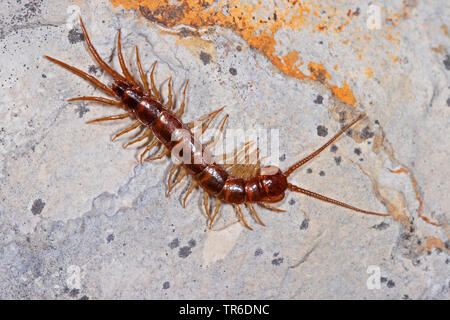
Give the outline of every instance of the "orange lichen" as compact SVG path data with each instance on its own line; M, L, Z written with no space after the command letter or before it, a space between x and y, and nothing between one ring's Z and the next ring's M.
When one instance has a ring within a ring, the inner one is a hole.
M427 237L424 244L418 248L419 253L420 252L425 250L427 251L431 251L434 247L443 251L445 250L445 246L442 240L438 238L434 237Z
M270 59L273 64L283 72L298 79L307 78L320 81L331 88L336 97L346 103L355 104L354 95L346 84L341 88L330 84L331 76L321 63L315 62L309 62L310 75L304 74L299 68L303 63L297 51L293 51L281 57L277 54L275 48L277 43L275 36L278 30L283 29L300 30L306 26L313 25L313 29L329 32L340 32L348 25L355 15L351 10L337 9L332 6L311 1L277 3L270 10L260 1L255 4L242 3L238 0L232 0L210 6L215 2L206 0L200 1L187 0L181 1L157 0L110 0L114 6L122 6L126 9L135 9L147 19L167 27L173 27L183 25L199 29L211 26L221 26L233 30L245 39L250 46L259 50Z
M369 78L371 78L373 74L373 69L371 68L367 68L365 71L365 75Z
M310 76L313 80L317 80L321 82L325 82L327 78L328 79L331 79L331 75L329 73L323 65L324 64L313 63L315 62L311 62L308 64L308 68L310 72L311 76Z
M448 29L446 25L442 24L441 27L441 28L446 36L450 36L449 35Z
M406 165L403 165L400 169L394 170L390 170L391 173L397 173L395 174L404 173L408 174L413 185L414 190L416 195L416 198L419 203L419 205L417 209L418 216L425 221L430 224L436 226L440 226L440 224L433 222L427 217L422 215L423 202L422 198L420 194L420 191L418 187L417 181L414 176Z
M355 105L356 101L356 100L352 91L349 87L345 80L341 88L335 85L329 85L330 88L335 96L340 100L350 105Z

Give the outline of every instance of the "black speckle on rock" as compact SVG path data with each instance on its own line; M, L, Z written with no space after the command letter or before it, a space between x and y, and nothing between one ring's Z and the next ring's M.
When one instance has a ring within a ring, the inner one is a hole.
M109 234L106 239L107 241L107 243L109 243L115 239L115 238L114 234Z
M367 125L362 131L360 134L360 138L365 140L366 139L372 138L374 136L374 132L369 131L369 127Z
M450 70L450 55L446 55L446 59L444 60L443 61L444 65L447 70Z
M165 290L169 288L170 288L170 282L167 281L163 283L163 289L165 289Z
M450 248L450 240L447 240L445 243L445 248L448 249Z
M79 116L79 118L82 118L86 113L90 111L90 109L85 107L83 104L80 104L75 110L76 114L77 112Z
M284 154L280 157L279 158L280 161L285 161L286 157L286 155Z
M448 104L446 105L450 107L450 97L449 97L446 102Z
M336 153L336 152L338 149L338 147L334 145L333 144L330 148L330 151L334 153Z
M84 41L84 37L83 33L79 31L76 29L72 29L69 31L68 38L69 42L72 44L74 44L78 42Z
M360 9L358 6L355 11L353 13L354 16L358 16L360 13Z
M340 165L340 164L342 160L341 156L337 156L339 157L334 157L334 158L336 165Z
M273 255L273 257L277 257L279 254L279 252L275 252Z
M263 250L260 248L259 248L255 251L254 255L257 256L259 256L263 254Z
M231 67L229 70L229 71L233 76L237 75L237 70L235 68Z
M283 263L283 261L284 259L280 257L281 258L274 259L272 260L272 264L278 266L282 263Z
M387 285L388 288L392 288L395 287L395 282L393 280L389 280L386 285Z
M295 204L295 200L294 199L290 199L288 203L290 204L288 205L294 205Z
M44 74L42 74L42 78L46 78L48 77ZM449 100L450 100L450 99L449 98Z
M211 60L211 55L203 51L201 51L200 56L200 58L204 64L205 65L209 64Z
M301 224L300 226L300 230L304 230L308 229L309 225L309 219L304 219Z
M362 153L360 148L355 148L354 151L355 154L359 156L361 153Z
M328 129L324 126L320 125L318 126L317 127L317 134L322 137L323 137L327 136L328 132Z
M194 248L196 245L196 241L194 239L190 239L192 240L189 240L188 245L190 248Z
M314 103L318 104L322 104L323 100L323 97L321 95L317 95L316 100L315 98Z
M89 297L85 295L84 295L78 300L89 300Z
M71 297L75 297L79 294L80 290L78 289L74 289L70 290L69 294Z
M321 176L325 176L325 172L324 171L320 171L319 174Z
M179 242L178 238L176 238L169 243L169 247L172 249L177 248L179 246Z
M99 69L100 68L94 65L90 65L88 68L88 72L90 73L97 74L97 72Z
M385 277L381 277L380 279L381 283L383 283L387 282L388 279Z
M384 222L380 222L382 223L372 226L373 229L380 230L384 230L388 228L389 226L389 224Z
M191 248L192 247L186 246L185 246L179 249L179 257L184 258L186 258L192 253Z
M406 295L403 295L402 299L405 300L409 300L409 295L405 294Z
M310 168L309 168L305 171L309 174L313 173L312 172L312 169Z
M241 50L242 52L242 48L239 44L236 48L236 50L240 52Z
M353 132L353 130L352 129L348 129L346 132L346 135L350 137L352 136Z
M38 199L34 201L31 208L31 211L33 215L39 215L42 211L45 205L45 202L42 201L42 199Z

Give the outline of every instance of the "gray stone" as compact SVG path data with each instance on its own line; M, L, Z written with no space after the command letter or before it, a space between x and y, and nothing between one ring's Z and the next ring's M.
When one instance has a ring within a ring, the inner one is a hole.
M448 55L429 49L441 45L449 50L450 40L441 26L449 21L449 1L420 2L395 30L400 32L398 46L384 40L367 41L362 62L352 48L324 33L313 33L306 28L299 31L279 30L279 56L296 49L304 61L322 62L327 66L340 65L332 74L334 81L347 82L358 100L355 107L344 106L321 82L288 77L231 30L218 27L200 37L213 47L213 53L184 45L180 38L128 11L114 7L107 1L84 1L80 8L88 31L101 56L117 68L116 29L121 28L125 58L135 72L134 45L138 44L146 73L157 59L156 78L166 97L168 77L173 76L175 94L179 106L183 84L189 79L187 110L183 118L187 123L222 106L230 116L227 128L277 129L280 137L279 155L286 159L278 165L283 169L318 147L341 128L342 111L355 110L346 121L364 111L368 115L350 136L345 135L334 143L333 153L328 149L306 166L316 174L306 174L306 167L289 177L290 182L365 209L386 213L390 204L398 211L398 219L364 215L292 193L278 205L288 212L278 213L257 207L266 227L259 226L244 208L244 214L253 231L244 228L229 205L224 205L213 229L209 231L200 191L194 191L185 209L181 206L187 184L177 187L167 199L166 181L171 165L168 159L138 164L139 149L132 147L124 151L122 146L132 134L111 143L110 137L130 124L131 120L85 125L91 119L121 112L116 108L89 103L68 103L69 97L104 95L85 81L44 59L43 54L53 56L109 82L108 76L96 66L86 49L76 18L77 7L71 1L6 1L0 20L0 299L163 299L311 299L316 298L365 299L449 299L448 248L425 250L448 240L448 229L427 224L417 216L418 194L423 204L421 212L432 220L448 225L449 199L449 138L448 110L449 86ZM356 28L365 28L367 8L361 7L359 16L338 35L338 39L352 38ZM393 55L403 60L386 68L379 63ZM401 0L385 3L388 11L403 5ZM378 277L380 288L371 289L370 280ZM363 71L368 64L374 69L369 79ZM318 124L329 130L327 136L318 133ZM373 38L382 39L382 30L373 30ZM399 220L412 219L412 227ZM364 162L353 152L360 149ZM339 3L344 8L354 5ZM409 174L399 169L409 168Z

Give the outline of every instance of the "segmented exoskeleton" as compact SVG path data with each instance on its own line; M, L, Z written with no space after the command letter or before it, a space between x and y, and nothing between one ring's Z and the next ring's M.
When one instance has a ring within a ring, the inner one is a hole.
M240 220L247 228L252 229L245 220L240 205L245 205L256 220L264 226L253 205L257 204L276 211L285 211L274 207L270 204L283 200L287 189L361 213L380 216L389 216L390 214L363 210L288 183L287 178L297 169L315 157L365 115L361 115L350 123L321 147L308 156L292 165L284 172L275 166L260 167L260 160L253 166L247 167L246 172L241 172L233 165L220 165L213 160L208 151L209 144L202 145L191 131L193 125L183 123L180 119L184 112L187 81L184 87L181 105L177 111L173 111L172 82L169 78L168 101L164 104L160 93L156 87L154 79L155 61L150 74L150 84L143 70L136 45L136 61L142 84L135 80L127 68L121 50L121 34L119 29L117 43L118 57L123 75L114 70L101 58L92 44L80 16L81 28L89 51L102 69L112 76L114 81L109 87L94 77L57 59L45 56L49 60L67 69L85 79L109 95L116 97L118 101L100 97L84 96L71 99L68 101L91 101L121 107L126 113L97 119L87 122L91 123L129 118L136 120L132 125L114 136L111 140L140 127L146 128L142 135L126 144L125 147L149 137L149 142L140 158L141 162L160 159L183 144L189 143L190 156L179 154L180 164L175 164L169 174L168 193L186 176L191 175L193 178L184 198L183 208L189 195L199 185L204 191L204 206L211 227L223 202L233 205ZM200 119L204 124L203 130L207 128L211 122L224 108L220 108ZM153 148L162 145L165 149L157 156L145 159L145 155ZM232 155L236 160L242 152L248 150L249 145L247 143ZM209 198L216 198L214 211L210 213ZM174 139L181 130L188 133L188 137ZM228 116L225 116L220 125L221 134ZM179 173L174 182L172 179L176 171ZM217 138L209 143L214 144ZM225 155L221 158L230 157Z

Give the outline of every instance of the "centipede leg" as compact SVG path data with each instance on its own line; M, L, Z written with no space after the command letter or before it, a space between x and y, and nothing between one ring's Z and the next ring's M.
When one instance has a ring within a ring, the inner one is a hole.
M147 162L150 161L157 160L161 159L169 153L170 151L169 149L165 148L159 155L154 157L148 158L143 161Z
M88 49L96 61L100 66L100 67L112 76L112 77L120 79L125 81L126 79L121 75L109 66L99 55L95 48L92 44L89 37L85 27L82 19L79 15L80 24Z
M183 114L185 110L185 105L186 91L189 81L190 80L186 80L186 81L183 92L183 97L182 102L179 109L176 114L179 119Z
M115 96L115 94L113 90L104 84L94 77L79 69L69 65L61 61L54 58L47 56L43 57L67 69L73 73L88 81L95 86L102 90L106 93L110 95Z
M187 124L188 128L190 129L194 128L195 124L200 122L202 127L200 135L201 135L205 132L212 122L217 116L224 108L224 107L218 109L217 110L210 113L205 116L194 122L191 122ZM206 123L203 122L207 121L206 122Z
M177 177L177 178L171 186L169 187L168 194L169 195L170 193L176 185L178 185L187 175L187 173L183 168L182 171Z
M149 86L147 78L144 73L143 70L139 54L139 50L137 44L136 47L136 58L139 74L145 90L145 92L149 92Z
M216 199L215 207L213 215L210 221L209 228L210 229L212 228L213 224L214 221L219 211L222 201L218 199Z
M119 28L118 33L118 38L117 42L118 52L118 57L119 61L122 71L125 76L127 80L136 85L137 85L137 82L136 81L130 73L126 66L122 53L121 42L121 31Z
M151 130L147 128L141 136L129 142L124 145L123 146L124 150L125 149L129 146L135 143L139 142L152 135L152 131Z
M114 137L110 140L113 141L118 138L118 137L131 131L139 127L140 126L140 122L138 121L137 120L134 124L120 132L113 136Z
M150 72L151 85L154 96L159 100L161 100L161 97L159 92L156 87L156 85L154 79L154 71L157 64L157 61L155 61L152 67L151 74Z
M168 110L171 110L173 106L172 88L172 77L170 77L168 83L168 101L166 105Z
M244 226L250 230L253 230L247 223L244 218L242 211L239 205L233 205L234 208L237 212L238 216L240 220L244 225Z
M229 168L237 164L238 159L240 153L244 152L246 153L254 144L254 142L248 142L243 145L239 147L232 153L226 154L222 154L216 157L216 159L220 159L221 163L225 163L224 166L225 168ZM231 164L229 160L229 159L232 159Z
M260 225L265 226L265 225L261 220L258 215L255 209L251 203L246 203L247 208L248 207L252 214L255 218L260 224Z
M219 128L219 133L213 140L206 144L206 147L211 149L216 145L219 140L221 135L222 135L225 124L229 116L227 114L222 121L222 122Z
M129 117L129 115L128 113L124 113L126 114L114 115L110 116L96 119L92 120L91 120L85 123L89 124L106 121L115 120L125 119L125 118Z
M192 192L197 186L197 182L194 180L192 180L190 185L183 200L183 208L187 207L186 206L186 202L189 196Z
M154 147L158 145L160 143L155 137L155 140L154 138L142 153L141 153L140 157L140 161L141 165L143 163L143 159L146 154Z
M286 212L286 210L280 209L276 207L269 205L271 204L260 202L262 203L258 203L258 205L259 205L273 211L280 212Z
M116 101L114 100L101 97L86 96L83 96L79 97L68 99L69 102L80 101L92 101L104 104L106 104L121 107L122 105L123 104L119 101Z
M211 217L209 205L209 195L205 190L204 194L203 203L205 210L206 213L209 219L211 220Z
M174 164L169 173L168 178L167 185L168 183L168 190L166 194L166 198L167 197L169 196L171 191L173 187L172 187L171 183L173 176L178 169L179 169L181 165L179 164Z

